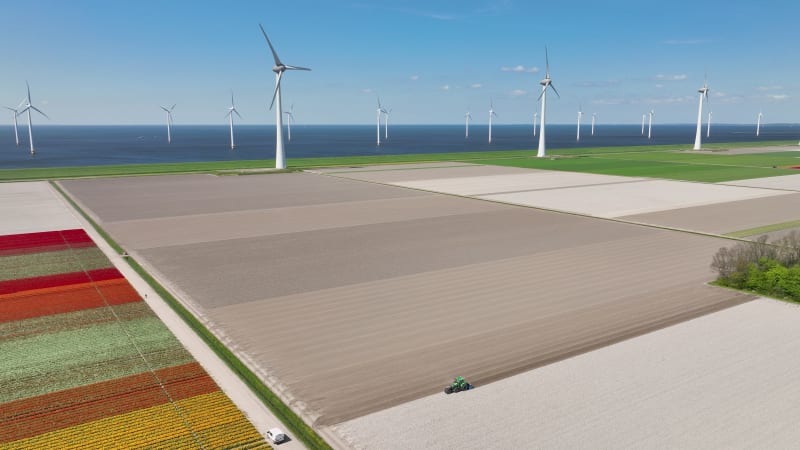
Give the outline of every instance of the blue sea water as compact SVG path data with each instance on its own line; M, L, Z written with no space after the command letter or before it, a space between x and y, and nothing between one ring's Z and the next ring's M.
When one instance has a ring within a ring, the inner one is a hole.
M236 150L229 149L229 128L225 125L173 126L171 144L166 143L166 126L63 126L49 125L34 127L35 156L29 154L27 127L20 124L20 147L15 147L13 126L0 126L0 168L23 168L178 162L274 159L275 128L269 125L235 125ZM538 141L530 125L493 125L493 143L488 143L488 126L472 124L470 128L470 139L465 139L463 125L390 125L389 138L377 147L375 125L296 125L292 127L292 141L286 141L286 158L427 153L537 149ZM641 136L641 125L596 125L594 137L589 124L581 128L581 142L576 142L576 125L556 125L547 126L547 149L552 150L569 148L666 144L694 144L695 125L653 125L653 140ZM711 136L707 139L703 128L703 143L750 142L800 139L800 124L762 125L761 135L756 138L754 125L712 125Z

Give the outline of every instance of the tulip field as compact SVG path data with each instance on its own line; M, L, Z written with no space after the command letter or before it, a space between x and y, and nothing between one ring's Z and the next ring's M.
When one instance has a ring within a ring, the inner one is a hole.
M0 236L0 357L0 449L56 448L270 448L261 435L159 319L82 229Z

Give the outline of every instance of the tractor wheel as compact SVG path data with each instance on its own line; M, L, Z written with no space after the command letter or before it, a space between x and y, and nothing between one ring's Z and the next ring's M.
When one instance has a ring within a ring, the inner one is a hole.
M453 391L452 387L449 386L444 389L445 394L451 394Z
M456 385L458 386L455 386L453 390L455 391L453 392L459 392L463 389L462 388L460 385Z
M466 385L465 383L464 390L471 390L473 387L473 385L469 384L468 382Z

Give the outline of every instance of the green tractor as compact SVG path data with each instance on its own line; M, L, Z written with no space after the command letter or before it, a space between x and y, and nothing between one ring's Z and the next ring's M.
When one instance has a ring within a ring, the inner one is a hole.
M474 386L469 383L461 376L457 376L451 385L446 387L443 391L447 394L450 394L456 392L464 391L472 389Z

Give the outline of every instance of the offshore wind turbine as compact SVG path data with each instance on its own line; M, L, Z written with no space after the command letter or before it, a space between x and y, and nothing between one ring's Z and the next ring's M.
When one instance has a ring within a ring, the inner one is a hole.
M580 132L581 120L583 112L582 113L582 108L579 104L579 109L577 119L577 129L576 142L580 142Z
M465 139L469 139L469 125L472 118L470 111L468 110L465 115Z
M643 113L642 116L641 133L642 136L644 136L644 131L645 121L646 113Z
M491 145L492 139L492 121L493 117L496 117L496 114L493 108L493 102L491 98L490 99L489 121L489 126L488 141Z
M379 96L377 100L376 123L377 146L381 146L380 131L380 124L381 114L385 113L385 110L382 108Z
M550 78L549 67L549 58L547 50L545 46L546 54L546 75L544 79L540 81L540 85L542 85L542 91L539 97L541 101L541 122L539 140L539 144L537 153L537 157L542 157L546 156L545 140L546 120L545 114L546 112L546 95L548 87L552 89L556 95L560 98L560 96L552 83L552 79Z
M28 128L29 135L30 153L32 155L36 154L35 153L33 141L32 131L31 110L34 110L49 119L49 117L43 112L34 106L33 105L31 100L30 89L28 82L26 80L27 92L27 97L24 101L24 108L17 113L20 114L27 112Z
M760 134L760 130L762 117L763 115L761 111L760 111L757 117L757 123L756 136L758 137Z
M384 111L384 120L385 130L384 139L388 141L388 131L389 117L392 110L390 107L390 109Z
M537 134L537 123L538 111L535 111L533 117L533 136L535 137Z
M649 113L648 135L648 140L650 140L652 136L652 122L654 114L654 110L652 108Z
M287 121L287 128L288 140L290 143L291 139L291 125L293 121L294 123L293 108L293 103L290 108L291 109L282 113L286 115Z
M300 70L309 71L312 69L303 67L287 65L281 62L262 25L260 23L259 26L272 54L275 64L272 70L276 75L275 89L270 107L276 106L276 169L285 169L286 167L284 146L282 130L283 126L282 121L283 111L282 109L280 85L283 73L287 70Z
M709 110L707 118L707 137L710 137L711 122L712 120L713 112L710 110Z
M707 79L708 78L704 79L704 84L702 88L698 89L699 94L699 102L697 123L696 132L696 136L694 145L693 150L701 150L701 137L702 119L703 105L704 99L708 101L708 93L709 89L707 83Z
M168 143L171 143L171 125L173 121L172 116L172 112L176 104L173 104L172 106L168 108L164 106L160 106L162 110L166 111L167 117L167 133Z
M18 123L17 117L20 113L19 108L23 105L21 104L16 107L18 108L4 107L7 109L11 111L12 111L13 117L13 122L15 138L15 142L17 147L19 146ZM23 102L24 104L24 99Z
M230 148L233 149L235 148L234 140L233 123L233 115L234 113L241 118L241 116L235 107L234 101L233 92L231 92L231 105L228 109L228 113L230 128Z
M592 114L591 131L591 135L594 136L595 123L596 119L596 113L594 113Z

